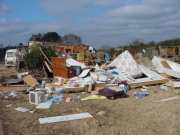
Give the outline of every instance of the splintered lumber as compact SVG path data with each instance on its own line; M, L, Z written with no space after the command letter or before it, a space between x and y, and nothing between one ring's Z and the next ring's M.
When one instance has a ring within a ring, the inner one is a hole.
M163 79L159 80L150 80L146 81L148 80L140 82L135 82L129 83L130 88L133 89L131 88L136 88L144 86L154 85L167 83L168 81L168 79Z
M40 51L43 56L45 59L46 61L47 59L47 62L51 65L52 65L51 61L49 59L43 51L41 47L40 50Z
M47 62L45 60L44 63L50 73L54 73L53 72L51 68Z
M91 114L87 113L79 113L81 114L76 114L61 116L49 117L43 118L39 118L40 125L41 124L55 123L60 122L69 121L83 119L88 118L92 118L93 116Z

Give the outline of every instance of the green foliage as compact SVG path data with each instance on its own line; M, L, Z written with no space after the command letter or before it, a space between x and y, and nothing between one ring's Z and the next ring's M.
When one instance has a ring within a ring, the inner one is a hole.
M34 45L32 46L27 50L25 55L24 58L25 64L27 65L28 69L41 69L42 67L43 60L40 52L40 45Z
M51 57L55 57L57 56L54 50L49 47L47 48L40 46L42 45L35 44L33 45L27 50L25 55L24 60L29 70L30 69L42 69L43 65L43 57L41 53L40 49L41 47L43 51L49 59Z
M60 35L56 32L48 32L44 34L42 38L42 41L49 42L61 42L62 40Z
M32 34L32 35L29 40L30 41L42 41L42 36L44 36L40 33L36 34Z
M82 42L81 38L78 36L74 34L66 34L68 35L64 35L63 40L64 43L71 44L81 44Z
M45 53L48 58L53 57L57 57L57 55L55 51L50 47L44 48L46 47L42 47L43 52Z
M62 42L61 36L56 32L48 32L44 34L38 33L39 34L34 34L30 37L29 41L33 41L48 42Z
M176 38L178 39L173 39L162 41L156 44L163 46L180 46L180 38Z

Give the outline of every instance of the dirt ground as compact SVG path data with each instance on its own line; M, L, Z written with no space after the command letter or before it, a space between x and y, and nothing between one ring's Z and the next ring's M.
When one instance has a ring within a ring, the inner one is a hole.
M53 104L51 108L47 110L36 110L34 105L29 104L28 99L28 95L26 95L21 92L18 93L18 99L0 100L0 120L2 124L4 135L180 135L180 99L178 99L166 102L157 102L161 99L176 96L180 96L178 90L174 90L170 89L166 91L161 90L159 86L153 86L148 89L150 95L142 99L137 99L133 96L133 92L140 89L128 91L129 97L115 100L107 100L109 99L101 100L77 101L66 103L62 102L58 104ZM40 118L45 117L65 115L78 113L83 112L89 112L94 118L57 123L41 125L38 120ZM19 112L14 109L17 107L25 107L36 112L33 113L27 112L25 113ZM84 97L87 95L82 93L79 96ZM98 115L101 111L105 112L101 115ZM77 96L75 95L66 95L69 96ZM1 135L1 128L0 133Z
M77 102L55 104L48 110L37 110L32 114L29 112L24 113L18 112L13 108L20 107L25 107L34 110L35 107L28 103L27 96L20 94L16 100L4 100L0 102L0 118L2 118L5 135L70 135L110 135L136 135L134 134L143 135L180 135L180 130L179 126L180 122L180 99L175 100L166 102L155 102L165 98L180 95L175 92L171 90L167 91L162 91L157 87L151 87L150 95L142 99L137 99L131 94L135 91L130 91L128 98L113 100L93 100ZM64 115L78 113L82 112L88 112L93 115L93 118L59 123L53 124L49 124L41 125L38 120L40 117L44 117ZM106 112L102 115L98 115L100 111ZM7 105L12 105L8 108ZM82 97L86 95L81 94Z
M7 76L16 75L17 73L16 68L14 67L6 67L2 64L0 64L0 76Z

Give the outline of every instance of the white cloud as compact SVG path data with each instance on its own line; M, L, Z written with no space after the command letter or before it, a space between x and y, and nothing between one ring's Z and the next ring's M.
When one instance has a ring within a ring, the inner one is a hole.
M180 1L178 0L171 1L167 0L145 0L140 3L130 4L126 5L110 10L107 14L100 18L96 18L96 24L93 24L95 25L90 27L91 31L93 30L95 31L91 33L96 33L95 36L102 35L104 40L111 39L111 43L115 44L124 40L124 37L126 41L127 41L139 38L147 40L163 40L161 39L180 37L180 33L178 30L180 27L180 8L179 10ZM98 36L101 37L102 40L102 36ZM113 38L116 37L116 39Z
M177 4L180 4L180 2L179 0L177 1L171 2L168 0L156 0L156 3L155 0L144 0L142 3L138 4L130 4L123 7L118 8L113 10L109 12L109 15L121 17L125 18L134 19L144 19L148 18L150 19L156 17L160 18L158 17L168 16L169 14L172 15L178 11L180 9L177 6Z
M96 0L95 3L95 4L103 6L109 6L114 5L118 3L123 3L123 1L121 0Z
M20 22L11 21L1 18L0 23L0 42L6 40L4 39L10 38L13 42L17 39L27 40L32 33L44 32L51 31L58 31L61 35L67 33L74 33L80 35L85 43L91 44L95 46L109 45L116 45L137 39L154 40L160 40L168 38L180 37L180 11L179 7L180 3L180 0L144 0L138 1L130 0L124 1L126 0L40 0L42 6L45 11L51 15L55 16L56 20L49 22L41 22L31 23L18 21ZM1 36L3 35L9 35L7 36Z

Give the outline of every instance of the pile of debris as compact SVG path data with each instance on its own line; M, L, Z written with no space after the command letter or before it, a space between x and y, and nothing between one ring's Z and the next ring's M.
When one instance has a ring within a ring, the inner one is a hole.
M116 58L109 64L100 66L96 65L97 66L87 66L83 63L81 63L71 58L63 58L55 57L51 59L51 61L47 58L51 66L51 67L48 66L54 76L53 82L48 82L44 80L38 81L31 75L30 76L28 72L24 73L20 73L17 75L17 79L11 80L6 81L6 83L10 82L17 83L24 82L30 87L26 90L31 94L30 99L33 97L34 100L38 99L42 99L42 101L34 101L37 105L41 102L47 101L47 99L59 100L59 101L63 100L62 93L72 93L85 92L94 93L97 95L93 97L102 96L111 99L115 99L119 97L127 97L127 93L129 89L150 85L163 84L168 82L168 79L164 77L144 66L136 63L131 54L127 51L125 51ZM44 98L39 98L39 95L44 95ZM153 61L157 62L157 58ZM29 101L32 103L32 100ZM46 99L45 97L46 94Z
M164 75L169 80L167 84L166 82L166 85L174 88L179 88L180 86L180 64L177 63L169 60L158 57L154 57L152 61L153 64L156 70L160 75L161 73L163 77Z
M38 81L31 75L28 73L21 73L16 76L21 81L25 82L28 87L27 91L29 95L29 103L36 105L36 109L49 109L53 103L68 102L76 102L88 100L99 99L109 99L113 100L119 98L128 97L128 91L131 89L142 87L142 91L134 93L134 96L141 98L142 97L150 95L147 91L145 86L154 85L158 85L162 84L173 87L180 87L180 82L178 81L180 78L180 65L174 62L157 57L153 58L152 62L156 70L152 70L149 68L137 63L129 52L125 51L116 58L109 64L100 66L99 65L93 66L88 66L75 60L71 58L61 58L55 57L51 59L48 63L50 63L50 67L47 63L49 70L53 73L54 77L52 81L48 81L44 80ZM69 93L83 93L81 92L90 93L87 97L76 96L68 96ZM49 123L48 119L40 119L40 123ZM79 116L84 115L81 117L91 117L91 114L82 114ZM10 96L16 97L15 93L11 93ZM51 118L53 122L55 118ZM60 122L62 119L60 116ZM22 108L19 109L22 110Z

